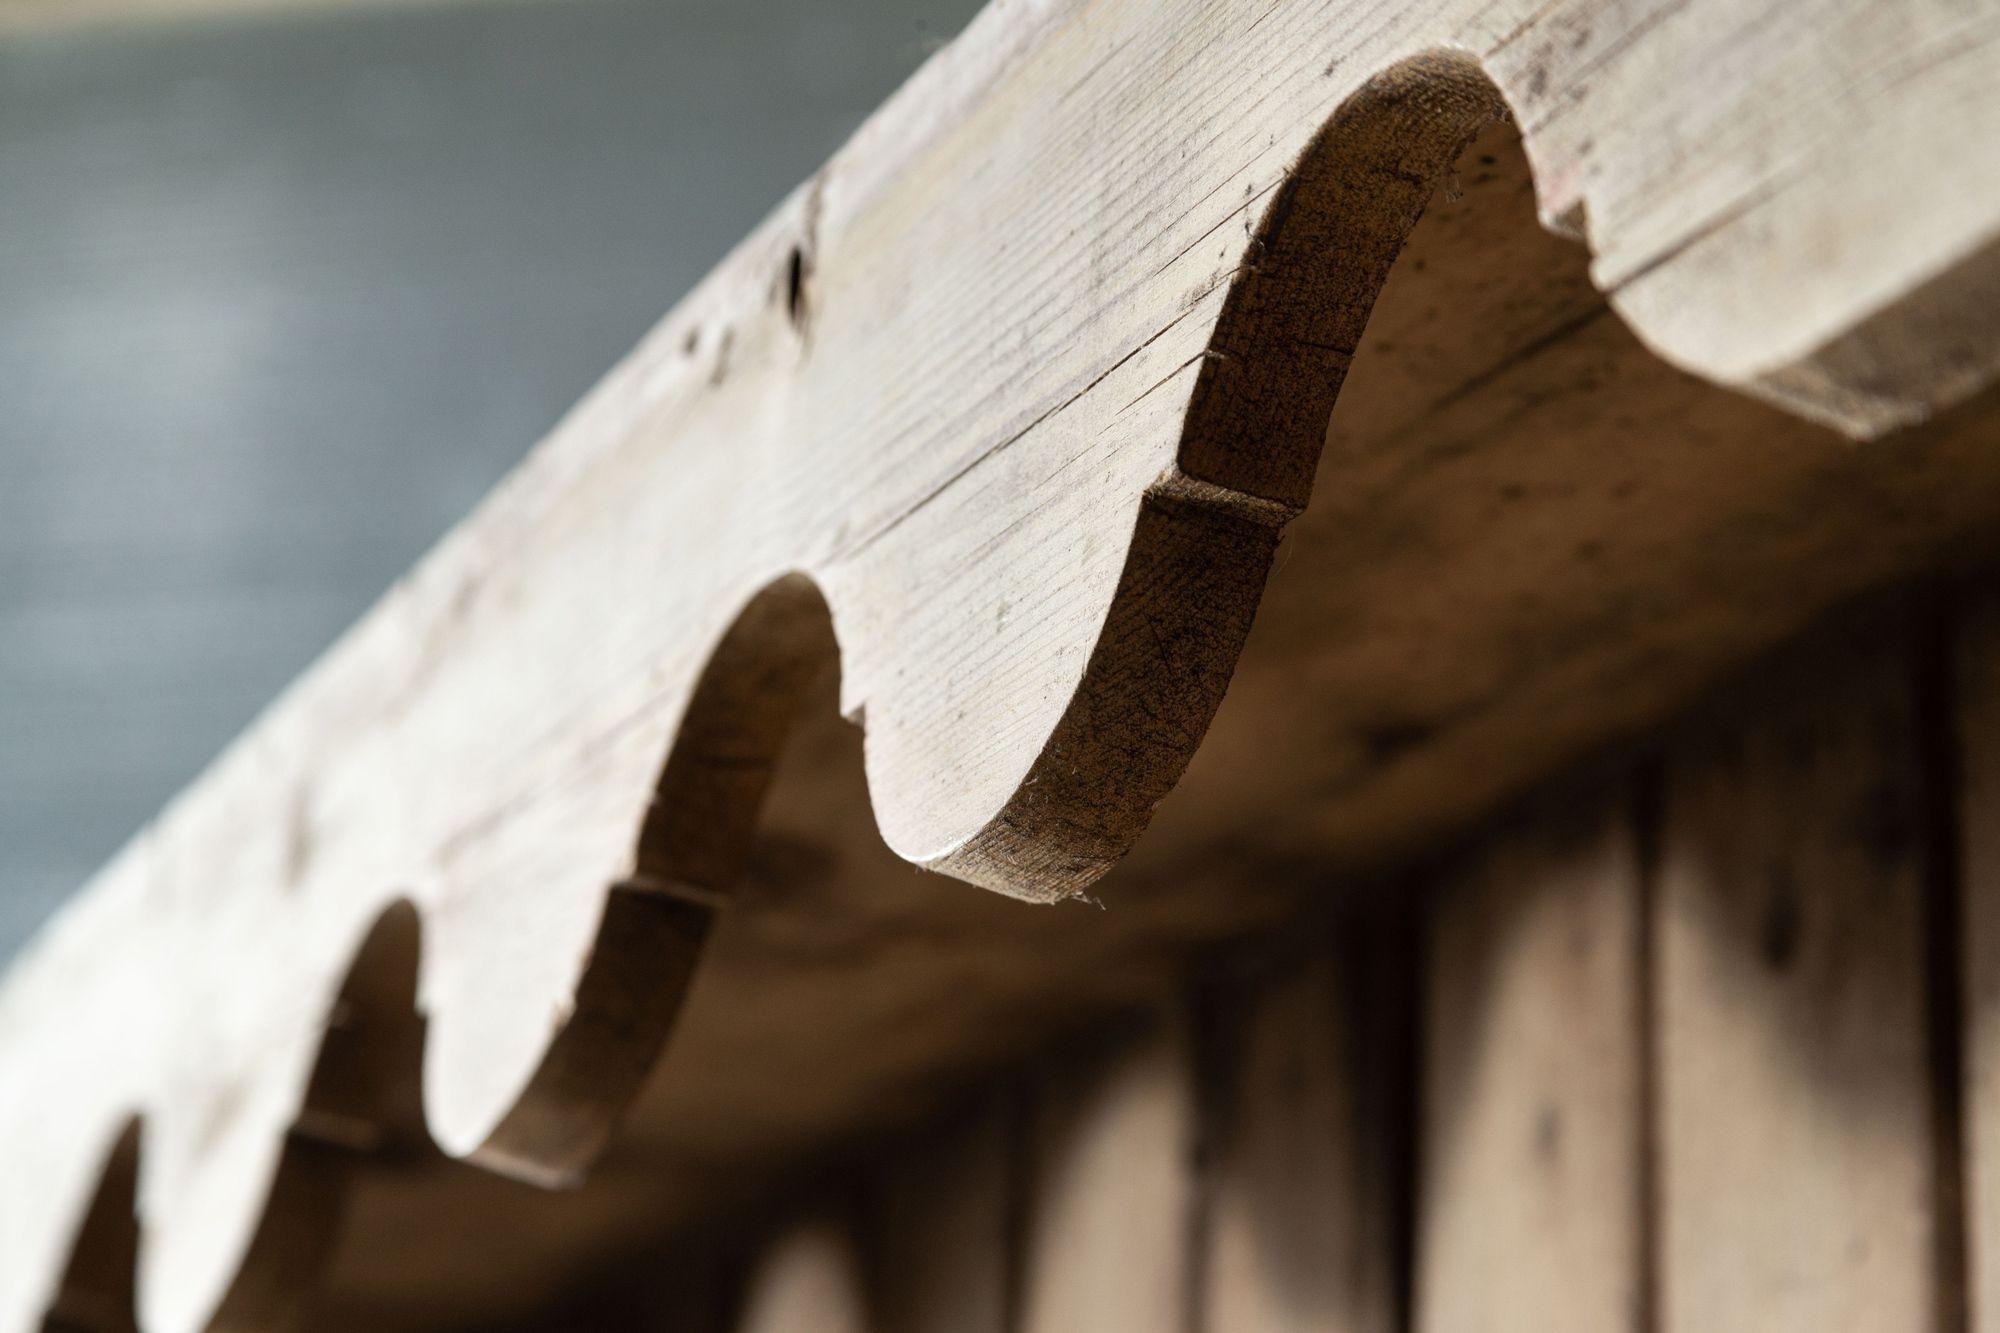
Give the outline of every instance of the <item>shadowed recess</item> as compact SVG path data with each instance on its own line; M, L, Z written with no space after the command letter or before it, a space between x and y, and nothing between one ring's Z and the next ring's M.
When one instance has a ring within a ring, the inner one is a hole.
M135 1205L141 1131L140 1122L135 1116L118 1136L101 1171L99 1182L74 1241L56 1293L44 1317L41 1333L137 1333L135 1280L140 1229Z

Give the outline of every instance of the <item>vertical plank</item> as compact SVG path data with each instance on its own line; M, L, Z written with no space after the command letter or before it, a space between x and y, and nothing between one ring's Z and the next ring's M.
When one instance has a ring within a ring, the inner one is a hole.
M1101 1067L1063 1071L1050 1079L1035 1111L1033 1181L1025 1246L1021 1327L1025 1333L1168 1333L1188 1327L1188 1241L1194 1196L1189 1160L1194 1124L1190 1066L1185 1034L1176 1030L1159 1034Z
M881 1333L1007 1333L1011 1325L1011 1291L1021 1183L1021 1098L1012 1089L996 1091L929 1141L916 1145L886 1165L875 1199L871 1269L876 1276L875 1328Z
M1644 1286L1642 1155L1642 901L1639 860L1628 800L1610 798L1581 817L1538 818L1534 828L1505 835L1439 893L1431 918L1427 969L1419 1196L1413 1302L1417 1328L1596 1332L1641 1327Z
M1387 1012L1396 1006L1369 946L1385 944L1384 932L1355 922L1341 938L1324 940L1302 967L1263 981L1245 1002L1227 1005L1217 1043L1225 1057L1203 1102L1210 1107L1207 1248L1203 1301L1205 1333L1387 1333L1398 1325L1395 1272L1402 1145L1383 1095L1399 1079L1382 1046L1407 1035L1407 1018Z
M747 1282L737 1326L738 1333L865 1333L871 1327L860 1263L852 1231L844 1219L820 1218L795 1224L778 1234L757 1259Z
M1936 1327L1934 1163L1926 1030L1922 781L1910 663L1893 651L1870 651L1857 658L1804 661L1812 688L1786 693L1779 679L1679 748L1668 768L1658 903L1662 1328L1702 1333L1920 1329Z
M1964 1005L1963 1013L1965 1190L1970 1327L1981 1333L2000 1333L2000 596L1990 592L1969 601L1961 618L1955 677L1958 686L1962 845Z

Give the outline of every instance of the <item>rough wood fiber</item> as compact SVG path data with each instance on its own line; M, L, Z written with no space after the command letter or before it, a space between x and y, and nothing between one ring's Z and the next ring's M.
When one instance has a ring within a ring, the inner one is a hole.
M1683 366L1867 434L1957 401L1989 376L1998 162L1960 147L1992 138L1992 16L1948 4L1460 3L1380 8L1326 1L999 4L917 78L578 408L534 458L116 861L19 964L0 999L1 1329L28 1325L51 1300L110 1143L140 1116L140 1307L149 1328L197 1328L227 1304L275 1199L350 963L395 902L421 916L425 1122L445 1151L536 1180L571 1178L593 1154L659 1048L707 921L742 856L785 717L838 644L844 711L865 723L869 793L888 842L908 859L1032 899L1073 893L1123 853L1189 759L1230 676L1282 522L1300 501L1369 303L1438 172L1504 97L1521 124L1549 219L1588 230L1595 280L1636 334ZM1921 558L1981 514L1984 400L1870 455L1834 454L1808 432L1628 357L1588 305L1453 384L1384 390L1372 451L1335 451L1326 599L1318 666L1238 682L1276 705L1239 737L1251 762L1181 834L1213 858L1272 821L1278 862L1330 847L1359 856L1464 813L1574 745L1644 711L1820 598ZM839 1107L676 1122L673 1133L756 1151L858 1111L875 1085L856 1075ZM724 1049L666 1095L727 1108L740 1048L714 1020L706 1038ZM1134 871L1189 931L1205 876L1160 862ZM1018 935L1084 942L1046 954L1074 978L1099 946L1080 911ZM1323 735L1288 721L1300 694L1355 686ZM1262 791L1292 781L1310 763L1313 807L1273 822ZM1425 627L1460 603L1491 610L1446 651ZM1573 573L1580 601L1508 582L1542 562ZM1502 522L1508 486L1556 506L1522 527ZM1640 382L1642 408L1578 390ZM384 1107L347 1108L360 1142ZM763 1007L735 1030L793 1027Z
M1606 799L1581 812L1543 810L1532 828L1507 832L1439 894L1431 916L1416 1249L1415 1326L1424 1330L1641 1330L1646 1233L1641 1178L1644 1129L1640 870L1629 807Z
M1660 1327L1666 1330L1916 1330L1937 1327L1937 1207L1926 1002L1921 792L1910 667L1896 652L1875 649L1841 664L1837 683L1802 700L1768 689L1676 755L1668 774L1658 904Z

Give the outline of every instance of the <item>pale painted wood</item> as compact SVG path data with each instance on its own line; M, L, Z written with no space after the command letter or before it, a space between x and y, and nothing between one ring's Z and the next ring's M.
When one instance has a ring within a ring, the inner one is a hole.
M1658 902L1659 1328L1720 1333L1934 1328L1939 1309L1931 1067L1927 1043L1921 793L1910 665L1890 644L1850 657L1811 691L1786 690L1782 676L1677 751L1669 767Z
M1022 1257L1022 1333L1059 1333L1086 1328L1098 1333L1149 1333L1186 1327L1193 1290L1190 1264L1196 1194L1191 1160L1194 1143L1194 1079L1185 1040L1173 1028L1114 1058L1052 1072L1036 1111L1031 1184Z
M1305 964L1258 987L1215 1035L1220 1067L1208 1073L1222 1085L1203 1092L1214 1121L1205 1132L1206 1197L1200 1328L1216 1333L1387 1333L1398 1326L1395 1266L1400 1119L1408 1111L1389 1096L1395 1054L1383 1048L1410 1035L1395 1022L1391 1000L1367 963L1371 946L1393 957L1376 932L1357 925L1321 946Z
M732 882L787 715L838 644L843 710L866 726L869 792L883 835L904 858L1023 898L1058 900L1088 885L1128 848L1191 756L1230 675L1283 523L1305 499L1335 391L1391 258L1460 144L1508 103L1522 126L1548 218L1587 231L1597 281L1637 335L1684 367L1866 434L1927 415L1989 379L1999 159L1963 150L1994 133L1992 14L1944 3L1808 3L1639 5L1478 0L1374 10L1354 3L1005 3L934 60L578 407L537 454L116 861L19 962L0 1003L0 1330L30 1324L50 1297L109 1141L141 1115L141 1313L155 1330L199 1328L227 1297L259 1227L349 963L390 904L408 900L423 919L424 1113L448 1153L542 1182L571 1179L599 1148L665 1038L717 896ZM1350 849L1384 846L1457 798L1398 759L1449 723L1536 729L1537 708L1502 708L1513 658L1481 655L1444 709L1399 690L1361 701L1355 767L1326 789L1361 794L1324 815ZM1832 507L1857 526L1809 526L1830 511L1800 454L1769 449L1665 506L1784 552L1923 551L1866 537L1922 506ZM1598 367L1515 384L1501 365L1434 400L1453 441L1590 386ZM1953 415L1905 461L1930 483L1976 474L1977 418ZM1515 482L1506 470L1438 498L1431 520L1490 510ZM1696 413L1689 454L1714 469L1713 440L1782 434L1755 413L1718 432ZM1600 467L1634 456L1616 412L1595 423ZM1477 787L1507 747L1485 732L1468 740ZM1687 627L1652 625L1637 666ZM1411 618L1412 653L1453 659ZM1945 503L1972 506L1980 486L1934 484ZM1400 581L1376 607L1409 610L1413 584ZM1739 469L1759 503L1730 511ZM1399 659L1375 683L1413 679ZM1535 685L1576 693L1560 670Z
M1632 806L1616 789L1579 812L1537 809L1531 827L1509 829L1444 885L1432 909L1428 955L1414 1302L1415 1326L1422 1330L1604 1331L1645 1329L1646 1202L1641 1179L1644 1147L1642 899Z

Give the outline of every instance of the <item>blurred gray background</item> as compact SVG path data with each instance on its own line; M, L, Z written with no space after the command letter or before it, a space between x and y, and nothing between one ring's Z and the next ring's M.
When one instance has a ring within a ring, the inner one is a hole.
M979 6L971 0L466 0L456 5L225 13L0 24L0 960L491 485L653 321Z

